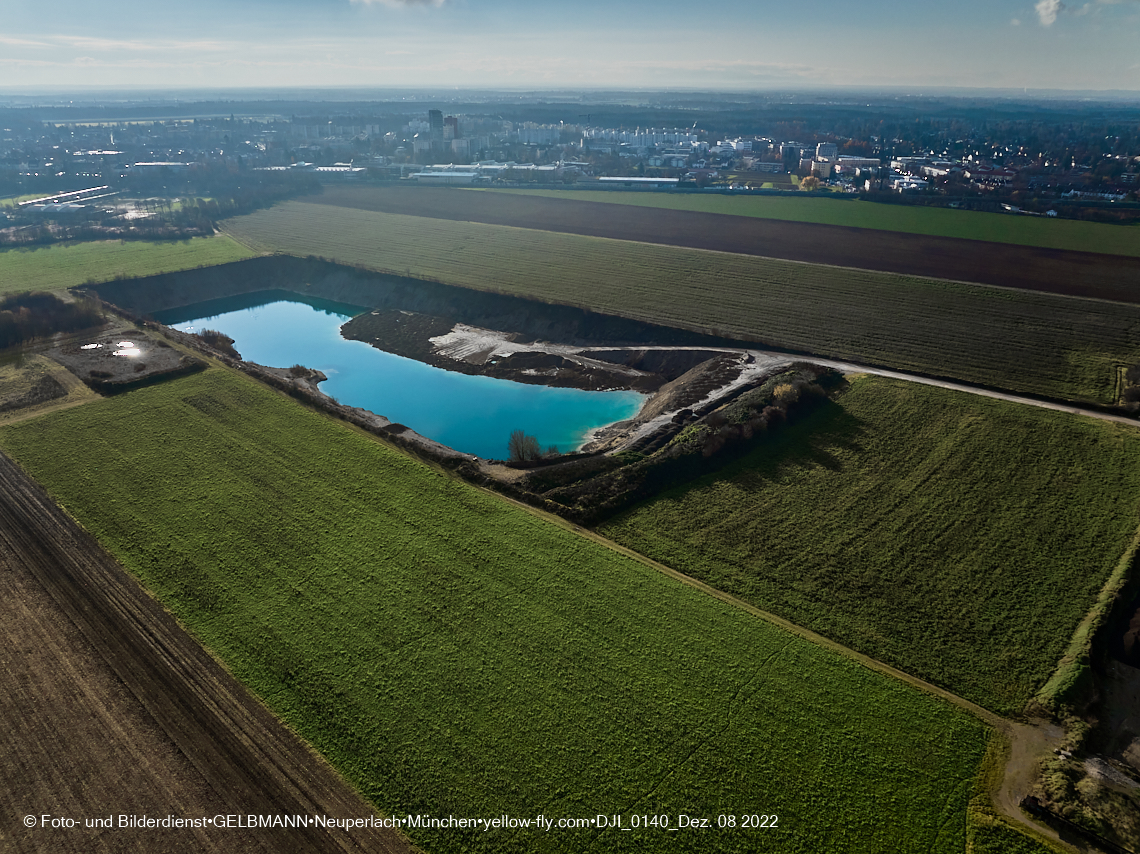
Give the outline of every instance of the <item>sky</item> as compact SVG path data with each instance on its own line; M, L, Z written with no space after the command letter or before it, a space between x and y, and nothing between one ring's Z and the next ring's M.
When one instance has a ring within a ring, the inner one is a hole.
M576 0L572 4L509 0L119 0L0 0L0 87L8 91L88 88L417 87L538 89L553 88L756 90L896 86L1140 91L1140 0L958 0L952 3L904 3L897 0L720 0L716 4L676 0Z

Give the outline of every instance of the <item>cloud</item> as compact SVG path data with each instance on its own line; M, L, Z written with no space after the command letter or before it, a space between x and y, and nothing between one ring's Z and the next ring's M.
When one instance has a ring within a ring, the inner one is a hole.
M1013 26L1020 26L1021 24L1021 20L1017 18L1013 18L1009 23Z
M188 50L217 51L227 49L227 45L220 42L204 40L129 40L111 39L81 36L58 35L50 37L60 44L81 50L108 52L164 52L172 50Z
M1044 27L1050 27L1062 13L1075 16L1082 16L1090 14L1099 14L1102 7L1138 3L1140 0L1089 0L1079 7L1070 7L1060 0L1038 0L1034 7L1040 23Z
M1034 7L1040 23L1044 27L1049 27L1055 22L1060 12L1065 9L1065 5L1059 0L1039 0Z
M0 35L0 44L15 46L42 47L51 47L51 45L45 42Z

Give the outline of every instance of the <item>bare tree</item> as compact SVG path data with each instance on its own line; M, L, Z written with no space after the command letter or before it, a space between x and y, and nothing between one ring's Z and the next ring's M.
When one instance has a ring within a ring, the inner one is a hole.
M537 438L528 435L522 430L513 430L508 443L509 460L518 462L536 460L542 458L541 450Z

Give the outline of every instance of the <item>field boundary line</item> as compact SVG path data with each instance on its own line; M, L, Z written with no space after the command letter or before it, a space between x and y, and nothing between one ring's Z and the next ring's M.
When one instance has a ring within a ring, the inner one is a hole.
M879 275L899 279L911 280L923 283L929 282L1024 294L1039 294L1082 301L1090 301L1115 305L1132 305L1136 304L1102 297L1080 296L1053 291L923 275L792 259L723 250L596 235L487 222L476 220L457 220L406 213L392 213L317 202L309 202L298 199L287 203L336 208L374 215L403 217L519 231L643 246L737 258L745 258L811 268L825 268L840 271ZM256 252L254 247L242 242L231 234L236 241ZM293 254L273 249L271 254ZM887 233L906 234L902 232L885 232ZM1110 257L1133 257L1129 256L1105 256Z
M216 225L216 233L226 237L250 251L262 256L267 255L290 254L259 244L249 239L248 237L244 238L239 237L231 231L225 225L223 221ZM220 265L210 265L213 266L222 266Z
M743 213L733 213L663 205L645 205L603 197L607 196L620 197L630 192L629 190L604 189L594 186L573 185L564 187L544 186L485 187L459 186L454 188L462 191L522 196L533 195L538 197L558 199L561 193L593 194L601 198L597 200L574 196L563 201L581 201L646 209L711 214L794 224L819 225L879 232L909 236L971 241L1006 246L1048 249L1055 248L1045 243L1002 240L946 234L938 231L906 231L895 228L782 217ZM745 199L750 198L793 199L799 201L809 201L811 197L804 197L796 185L789 182L785 185L796 189L784 190L774 187L763 195L736 195L732 192L650 191L633 191L637 194L700 198L723 197ZM853 199L834 193L817 199L824 202L859 203L897 207L893 204L869 199ZM1137 257L1130 255L1085 249L1063 249L1061 250L1122 257ZM957 210L958 214L995 215L1003 219L1006 215L985 211ZM1108 223L1095 223L1099 225L1117 225ZM1061 217L1060 222L1072 221Z
M525 509L532 514L607 548L703 593L746 612L812 643L837 653L874 671L894 678L922 691L959 707L996 729L1007 732L1011 721L934 684L838 643L819 634L717 589L695 578L608 539L594 531L574 524L556 515L489 488L478 486L483 491Z
M1017 743L1031 743L1040 739L1039 727L1005 718L934 684L850 648L717 589L697 579L610 540L594 531L577 525L549 512L483 486L475 487L521 508L535 516L592 541L666 576L864 667L959 708L991 727L995 738L1000 739L1002 762L997 774L999 782L987 790L986 795L994 809L1026 831L1031 838L1044 838L1067 851L1077 854L1080 850L1068 844L1046 826L1040 825L1019 809L1007 791L1011 782L1007 773L1007 765Z

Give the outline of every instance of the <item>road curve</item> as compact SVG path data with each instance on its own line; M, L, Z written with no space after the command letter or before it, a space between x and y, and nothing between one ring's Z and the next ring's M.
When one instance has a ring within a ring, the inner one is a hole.
M699 350L703 351L733 353L746 353L758 360L782 360L788 362L806 362L836 369L844 373L856 373L869 374L953 390L985 397L1132 426L1140 428L1140 418L1109 413L1068 402L1054 401L1023 396L967 384L811 355L796 356L785 353L748 348L638 345L626 347L570 347L557 350L578 353L586 353L593 351ZM556 348L544 347L555 353Z

